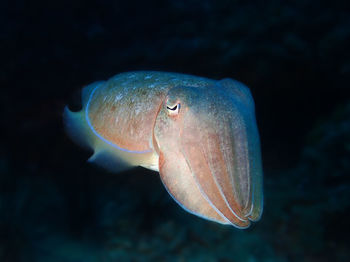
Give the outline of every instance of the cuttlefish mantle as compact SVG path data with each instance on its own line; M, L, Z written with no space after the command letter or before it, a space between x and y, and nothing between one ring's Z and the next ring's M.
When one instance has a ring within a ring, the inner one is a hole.
M183 74L161 72L141 71L118 74L107 81L96 82L84 88L82 94L82 111L72 112L66 107L64 113L64 120L66 129L71 138L79 144L95 151L89 160L115 172L121 171L136 166L141 166L159 172L163 184L175 201L188 212L203 218L223 224L228 224L240 228L247 228L252 221L259 221L263 208L262 169L259 136L255 116L254 102L249 89L241 83L231 79L215 80Z

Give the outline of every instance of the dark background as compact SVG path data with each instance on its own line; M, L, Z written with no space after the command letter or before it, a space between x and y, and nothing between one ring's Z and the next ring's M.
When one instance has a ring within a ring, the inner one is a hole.
M301 0L296 1L184 0L114 1L110 0L60 1L0 1L0 85L1 89L0 206L0 261L8 262L29 261L219 261L348 261L350 251L348 246L350 206L350 100L349 96L350 72L350 10L345 1L323 1ZM218 79L229 77L242 81L250 87L256 102L257 119L261 136L264 167L265 206L262 220L243 231L202 220L185 212L170 198L161 184L158 174L141 168L118 174L111 174L85 162L91 153L73 144L63 131L62 110L67 103L73 109L79 109L79 90L85 85L97 80L104 80L120 72L144 69L181 72Z

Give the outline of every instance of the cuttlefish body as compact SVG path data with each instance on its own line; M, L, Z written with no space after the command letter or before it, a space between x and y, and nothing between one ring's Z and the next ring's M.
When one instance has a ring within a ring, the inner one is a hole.
M66 107L64 117L67 131L76 142L94 150L91 160L111 170L120 171L135 166L140 166L159 171L162 182L173 199L188 212L209 220L224 224L229 224L239 228L247 228L251 221L258 221L263 209L262 172L260 145L254 110L254 103L249 89L240 82L230 79L224 79L219 81L188 75L173 73L140 71L119 74L107 81L94 83L84 88L82 94L83 109L79 112L72 112Z

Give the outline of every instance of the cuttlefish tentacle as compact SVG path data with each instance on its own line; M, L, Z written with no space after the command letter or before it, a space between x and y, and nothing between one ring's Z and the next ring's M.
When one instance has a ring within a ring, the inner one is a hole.
M84 88L82 94L83 109L79 112L72 112L66 107L64 114L65 126L69 135L80 144L95 151L90 161L95 162L113 171L121 171L134 166L142 166L160 172L161 180L169 193L179 205L189 212L203 218L223 224L230 224L240 228L247 228L251 221L256 221L261 217L263 196L262 187L262 172L259 137L256 125L254 103L248 88L239 82L231 79L224 79L219 81L188 75L173 73L140 71L120 74L107 81L94 83Z

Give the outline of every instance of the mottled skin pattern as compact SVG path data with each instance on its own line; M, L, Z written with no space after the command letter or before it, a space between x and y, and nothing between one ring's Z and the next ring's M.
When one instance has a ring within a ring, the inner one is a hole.
M114 77L97 89L91 100L89 108L89 117L96 130L107 139L123 148L127 148L131 150L141 151L150 149L150 145L149 141L152 136L152 131L159 108L168 90L176 86L183 85L198 86L211 84L212 80L190 76L183 77L183 75L170 73L151 73L143 72L135 73L131 72L118 75Z
M248 88L236 81L228 79L218 81L188 75L160 72L131 72L118 75L105 82L100 82L86 87L83 94L83 112L73 113L66 109L65 117L68 131L74 137L86 137L85 143L95 151L93 158L106 153L130 166L140 165L160 172L162 181L169 193L179 205L189 212L204 218L224 224L230 224L240 228L247 228L251 221L258 221L261 215L263 198L262 185L262 172L259 137L256 124L253 100Z

